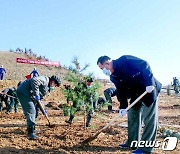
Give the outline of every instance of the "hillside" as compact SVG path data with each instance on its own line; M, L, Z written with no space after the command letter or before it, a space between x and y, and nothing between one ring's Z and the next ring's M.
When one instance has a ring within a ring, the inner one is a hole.
M36 67L40 75L47 75L45 76L57 75L61 77L62 78L64 78L64 76L67 71L66 69L62 68L58 68L51 66L36 65L32 64L24 64L16 63L16 59L17 57L24 58L29 58L28 56L23 53L18 53L8 52L0 51L0 65L4 65L4 69L5 68L7 72L5 78L5 79L12 80L24 80L26 75L30 74L34 67ZM34 59L36 58L32 57L30 57Z

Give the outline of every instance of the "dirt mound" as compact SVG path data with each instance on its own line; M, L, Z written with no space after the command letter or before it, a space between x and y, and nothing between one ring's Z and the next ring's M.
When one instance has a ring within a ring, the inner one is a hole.
M47 102L49 103L45 106L51 108L54 110L60 110L60 109L57 103L55 102Z

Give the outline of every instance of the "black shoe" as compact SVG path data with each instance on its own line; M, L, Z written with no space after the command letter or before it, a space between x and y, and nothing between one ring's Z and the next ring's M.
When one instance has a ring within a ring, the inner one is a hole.
M35 130L35 126L34 126L27 128L28 132L28 136L30 140L37 140L38 138L38 136L36 136L34 130Z
M66 123L71 124L72 124L72 121L69 120L65 120Z
M30 141L31 140L37 140L38 138L38 136L33 133L31 133L28 135Z
M34 128L34 133L38 133L39 132L36 128L35 126Z
M86 127L90 127L91 125L91 123L86 123Z

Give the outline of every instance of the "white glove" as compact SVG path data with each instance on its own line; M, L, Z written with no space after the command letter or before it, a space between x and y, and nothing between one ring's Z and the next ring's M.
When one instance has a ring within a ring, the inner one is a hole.
M127 113L128 112L124 109L120 109L119 111L119 115L122 117L124 117Z
M149 93L151 93L154 89L156 87L152 86L147 86L146 88L146 92Z

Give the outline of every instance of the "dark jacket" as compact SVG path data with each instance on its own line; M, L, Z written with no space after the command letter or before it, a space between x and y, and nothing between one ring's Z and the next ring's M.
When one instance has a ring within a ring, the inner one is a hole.
M145 91L147 86L155 86L155 91L154 89L152 93L148 94L142 98L142 101L146 104L144 105L149 106L154 102L155 102L160 91L162 86L160 82L154 78L153 74L149 65L147 62L139 58L133 56L127 55L125 55L116 60L113 60L113 66L114 72L111 74L110 79L115 85L117 89L117 96L118 100L120 103L120 107L121 109L125 109L128 105L127 99L131 99L130 103L131 103L139 96Z
M17 92L16 88L9 88L9 92L8 90L7 94L14 97L18 97L17 96L16 90Z
M0 67L0 74L2 74L6 73L6 70L4 68Z
M4 89L0 95L0 99L1 101L5 101L5 103L8 99L8 96L5 94L8 94L9 90L9 88L5 88L7 89Z
M39 76L39 72L38 74L37 70L33 70L30 74L31 75L32 73L34 78L35 77Z
M41 100L48 92L49 94L49 77L43 76L37 76L39 77L32 78L28 80L26 80L20 84L17 90L17 92L22 94L26 96L31 98L33 96L31 95L36 96L40 96Z

